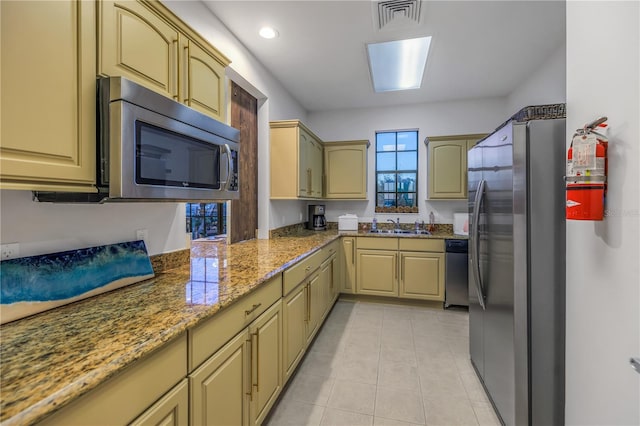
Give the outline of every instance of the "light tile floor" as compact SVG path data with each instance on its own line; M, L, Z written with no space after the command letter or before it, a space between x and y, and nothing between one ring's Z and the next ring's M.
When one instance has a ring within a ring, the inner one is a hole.
M336 304L267 421L269 426L290 425L349 425L399 426L416 425L496 425L500 424L469 360L468 349L468 312L461 310L442 310L422 307L340 300Z

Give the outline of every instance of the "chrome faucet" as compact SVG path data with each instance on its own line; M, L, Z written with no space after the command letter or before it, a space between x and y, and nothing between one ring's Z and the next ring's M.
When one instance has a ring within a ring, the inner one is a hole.
M395 230L398 231L400 230L400 222L399 218L397 218L397 222L392 219L387 219L387 220L395 225Z

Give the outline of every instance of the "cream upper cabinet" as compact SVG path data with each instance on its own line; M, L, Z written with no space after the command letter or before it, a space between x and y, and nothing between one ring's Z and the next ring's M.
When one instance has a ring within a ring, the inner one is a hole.
M325 199L367 199L367 149L369 145L369 140L356 141L326 142L324 148Z
M477 140L481 139L484 135L459 135L461 136L429 137L428 148L428 199L467 199L467 151Z
M230 61L199 36L158 1L140 0L109 0L100 2L98 71L103 76L123 76L135 81L153 90L224 122L226 116L225 101L224 70Z
M182 92L184 97L182 101L191 107L203 113L217 118L224 122L225 112L225 64L216 56L205 50L192 41L182 44L183 58L188 68L180 75L189 77L181 77L181 82L184 88Z
M323 188L323 142L298 120L290 120L288 121L274 121L270 123L270 175L271 179L270 198L275 199L295 199L299 198L316 199L322 198Z
M95 59L96 51L95 2L88 1L1 1L0 6L0 123L0 188L11 189L95 192L95 165L96 125L95 121L96 89L95 83L96 71Z
M100 6L99 59L99 73L108 76L125 76L157 92L178 100L178 73L179 31L139 1L99 1Z
M466 188L467 184L466 179L466 155L467 151L466 146L466 140L436 141L430 140L428 152L429 157L428 166L429 170L428 179L428 191L429 199L459 199L466 198Z
M309 154L309 160L311 172L310 171L311 181L309 185L311 189L311 196L315 198L319 198L323 197L323 182L324 178L323 163L323 144L319 139L313 138L311 145L311 151Z
M300 127L298 130L298 160L297 167L298 173L297 177L298 181L298 186L297 191L298 197L310 197L312 192L311 185L312 178L311 175L311 164L310 159L312 150L313 138L304 128Z

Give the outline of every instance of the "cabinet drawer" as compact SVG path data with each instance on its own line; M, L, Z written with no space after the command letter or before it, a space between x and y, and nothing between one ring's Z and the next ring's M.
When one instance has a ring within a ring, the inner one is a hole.
M283 281L283 295L285 296L310 274L320 267L320 265L324 259L323 252L324 251L320 250L307 257L285 271Z
M444 252L444 240L440 239L407 238L407 239L400 238L399 245L399 250L404 251L419 251L440 252Z
M392 250L398 250L398 238L382 237L357 237L357 249L369 249Z
M340 240L336 240L326 246L322 249L322 261L326 260L327 259L331 256L337 253L340 245Z
M237 301L208 320L204 323L189 330L189 371L192 371L208 358L240 331L248 325L282 297L282 277L280 274L263 284L256 290Z

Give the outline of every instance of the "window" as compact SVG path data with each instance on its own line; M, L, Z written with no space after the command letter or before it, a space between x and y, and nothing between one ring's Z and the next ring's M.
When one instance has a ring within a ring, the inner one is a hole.
M200 238L204 238L213 237L220 234L226 234L226 203L186 203L186 226L187 232L190 232L193 240Z
M418 150L418 130L409 131L376 132L376 206L375 211L381 213L418 213L417 196L417 172Z

